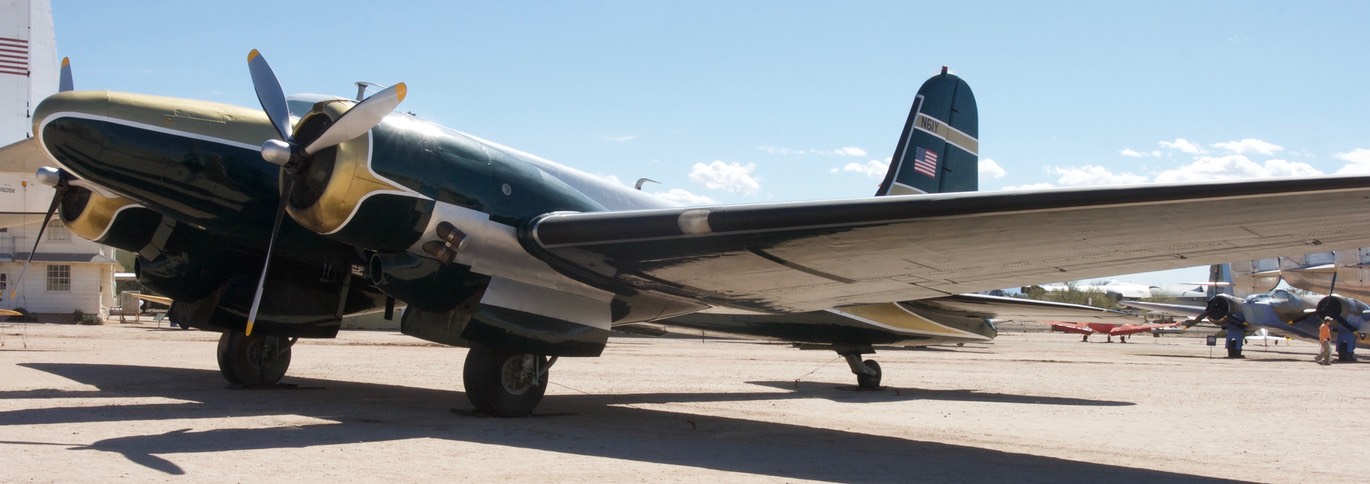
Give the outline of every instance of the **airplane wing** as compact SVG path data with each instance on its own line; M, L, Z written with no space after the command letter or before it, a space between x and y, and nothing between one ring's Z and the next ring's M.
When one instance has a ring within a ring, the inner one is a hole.
M1205 306L1196 306L1136 301L1121 301L1121 305L1158 313L1170 314L1192 318L1200 316L1205 310Z
M1050 323L1051 331L1089 335L1094 333L1095 331L1086 324L1079 323L1057 322Z
M1118 311L1099 308L1091 306L1013 297L993 296L978 294L962 294L954 296L927 299L908 304L918 307L925 307L974 314L1001 322L1042 322L1066 320L1072 321L1117 324L1131 324L1140 321L1139 317Z
M1181 323L1154 324L1133 324L1118 326L1109 331L1110 335L1118 336L1153 331L1151 330L1162 328L1176 327Z
M551 213L532 220L520 229L522 244L554 268L581 281L604 288L655 291L716 305L768 312L810 311L853 304L916 300L1030 284L1207 264L1315 246L1321 250L1361 246L1370 234L1370 177L1327 177L1193 184L916 195L847 200L592 213Z
M173 302L172 298L146 294L134 294L135 297L141 300L163 305L170 306Z

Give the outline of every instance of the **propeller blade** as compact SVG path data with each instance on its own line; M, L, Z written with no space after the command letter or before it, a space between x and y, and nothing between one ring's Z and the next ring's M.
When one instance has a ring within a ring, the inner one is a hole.
M1206 310L1207 311L1202 312L1197 316L1191 319L1186 322L1185 327L1188 328L1193 326L1209 316L1211 312Z
M365 133L378 124L402 102L407 93L407 86L401 82L371 96L354 106L342 115L322 134L304 149L304 154L311 155L321 150L355 138Z
M59 83L59 92L65 92L74 90L74 86L73 77L70 65L70 61L69 57L64 57L61 64Z
M254 49L248 54L248 63L252 80L259 102L275 127L282 140L290 140L292 134L288 107L282 87L270 66L258 50Z
M245 335L250 335L253 329L258 312L270 263L270 258L274 251L274 247L281 224L286 211L286 206L295 186L295 176L285 175L285 186L283 190L268 245L262 271L249 313L245 328Z
M62 198L63 190L58 189L55 194L41 226L32 249L31 250L11 291L10 299L14 300L17 294L18 289L22 286L22 282L27 270L33 259L46 228L50 222L60 203Z

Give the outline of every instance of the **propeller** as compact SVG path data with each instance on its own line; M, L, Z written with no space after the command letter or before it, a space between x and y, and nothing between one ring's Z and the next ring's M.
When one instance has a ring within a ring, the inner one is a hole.
M1212 316L1226 313L1227 307L1226 301L1219 295L1215 295L1208 300L1204 310L1198 315L1186 322L1185 326L1188 328Z
M54 188L55 193L41 225L33 246L10 292L10 299L14 300L25 276L27 270L33 259L39 244L47 227L58 208L64 195L68 190L70 177L60 170L56 168L44 166L39 168L36 173L36 177L39 182Z
M258 50L254 49L248 55L248 66L258 100L280 137L265 142L260 150L264 160L282 167L282 188L263 266L245 327L245 334L250 335L255 324L277 236L290 198L301 174L308 168L314 154L364 134L379 123L402 102L408 90L404 83L395 84L361 101L345 112L313 140L296 139L290 121L287 102L282 88L274 72ZM306 140L308 145L301 146Z

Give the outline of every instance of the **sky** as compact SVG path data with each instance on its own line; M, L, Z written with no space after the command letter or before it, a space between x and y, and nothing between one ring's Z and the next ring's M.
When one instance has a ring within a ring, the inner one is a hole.
M376 2L246 1L225 2L52 0L59 55L72 57L77 89L111 89L257 106L245 59L255 47L269 60L287 93L314 92L352 97L356 81L408 84L409 94L399 110L627 184L645 176L661 182L645 189L687 203L745 203L871 196L885 171L917 88L944 65L970 83L980 108L980 190L994 190L1370 172L1370 28L1370 2L1334 1L963 2L649 1ZM1118 278L1124 281L1155 284L1202 281L1204 268Z

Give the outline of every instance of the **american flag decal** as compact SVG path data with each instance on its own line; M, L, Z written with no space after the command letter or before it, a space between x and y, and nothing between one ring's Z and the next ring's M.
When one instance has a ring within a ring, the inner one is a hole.
M0 75L15 75L28 77L29 73L29 42L26 40L0 37Z
M922 147L916 147L914 162L913 167L915 171L926 176L935 178L937 173L937 154Z

